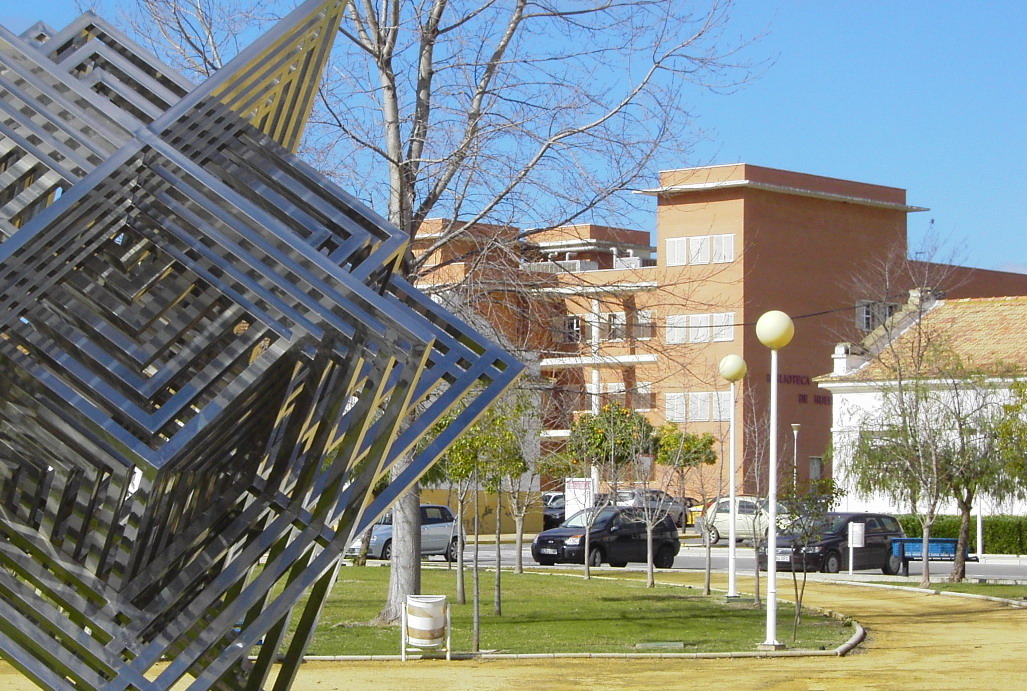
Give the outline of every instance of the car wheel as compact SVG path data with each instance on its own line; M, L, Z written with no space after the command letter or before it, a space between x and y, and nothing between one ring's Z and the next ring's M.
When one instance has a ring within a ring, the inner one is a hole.
M897 555L889 554L883 567L882 568L882 572L886 575L896 575L900 573L902 568L902 561Z
M836 552L830 552L824 557L823 571L827 573L839 573L841 566L841 556Z
M386 560L391 560L391 540L386 542L383 546L381 554L381 559Z
M654 559L654 566L658 568L673 568L674 554L673 548L669 545L663 545L658 549Z
M602 562L602 551L598 548L591 548L589 552L588 559L588 563L590 567L596 567L601 566Z
M716 526L710 526L708 536L709 541L711 545L716 545L720 540L720 534Z
M627 563L626 561L611 561L610 564L611 567L615 567L620 568L626 567Z
M449 562L457 562L460 549L460 541L458 537L454 537L450 543L444 557Z

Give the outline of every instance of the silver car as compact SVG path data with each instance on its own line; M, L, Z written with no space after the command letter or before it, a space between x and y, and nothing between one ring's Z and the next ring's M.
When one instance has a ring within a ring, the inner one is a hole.
M736 496L736 540L765 538L769 524L768 499L753 496ZM727 496L709 504L702 518L709 527L709 540L712 545L729 536L731 500ZM786 522L783 505L777 504L778 526Z
M441 505L421 505L421 556L442 555L447 561L456 562L458 554L465 542L464 532L457 527L453 514L449 507ZM373 525L367 554L369 558L389 560L392 553L392 515L390 511ZM362 535L352 542L346 550L346 557L355 557L359 555L365 535Z
M662 490L654 489L631 489L629 490L617 490L613 504L617 506L643 508L653 512L665 511L678 527L683 527L686 509L683 503Z

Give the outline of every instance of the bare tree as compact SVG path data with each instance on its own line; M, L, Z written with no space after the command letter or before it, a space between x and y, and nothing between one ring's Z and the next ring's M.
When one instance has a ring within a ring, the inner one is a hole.
M430 264L490 262L496 254L516 252L515 244L535 231L598 215L607 223L640 202L634 196L616 194L653 178L662 160L685 161L697 136L687 98L692 88L733 88L753 74L740 53L748 41L728 41L724 33L731 3L714 0L695 10L679 0L609 0L585 4L549 0L465 1L354 0L349 8L303 151L311 161L413 238L427 218L452 218L405 262L404 274L418 282ZM190 75L207 75L227 60L270 5L258 4L254 16L238 9L251 4L236 0L123 0L136 15L136 28ZM399 616L399 598L416 591L418 560L394 564L389 600L382 617ZM398 499L394 534L418 533L417 493L415 488ZM455 246L482 222L528 230L479 236L438 263L437 252Z

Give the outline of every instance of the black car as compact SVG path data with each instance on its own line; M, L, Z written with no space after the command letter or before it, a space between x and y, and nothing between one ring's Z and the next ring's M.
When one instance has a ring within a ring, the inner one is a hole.
M853 547L853 570L880 569L887 575L898 574L901 568L901 560L891 555L891 539L906 536L895 516L873 513L845 513L833 512L826 514L823 529L804 547L792 536L784 534L778 536L776 565L779 570L799 570L835 573L849 568L849 549L848 540L850 523L861 523L864 527L864 547ZM765 546L759 554L759 567L765 569L767 564Z
M576 513L558 527L538 534L531 546L533 559L544 566L559 563L585 563L585 531L588 519L594 516L589 534L589 564L594 567L606 562L615 567L623 567L629 562L645 562L647 558L646 527L642 513L635 508L619 507L605 507ZM670 568L680 548L678 531L671 518L665 517L653 528L653 543L654 565L660 568Z
M543 529L546 530L557 527L564 522L565 516L565 497L562 495L554 495L548 501L543 508Z

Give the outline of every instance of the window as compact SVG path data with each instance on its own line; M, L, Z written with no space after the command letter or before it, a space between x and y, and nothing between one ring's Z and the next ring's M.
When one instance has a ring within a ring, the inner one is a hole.
M733 234L720 234L714 235L696 236L666 239L666 262L668 266L701 265L712 263L731 263L735 259Z
M685 343L687 339L688 319L688 315L668 315L666 322L666 344L681 344Z
M667 393L665 396L665 419L669 422L685 422L685 394L681 393Z
M654 313L650 310L637 310L634 315L634 322L632 326L632 337L639 340L646 340L652 338L654 327Z
M734 341L734 322L735 313L731 313L696 314L690 315L668 315L666 326L666 343L673 344Z
M609 312L604 315L605 337L608 340L625 340L627 336L626 320L626 316L624 312Z
M688 394L688 419L691 421L703 422L710 421L711 417L710 413L712 394L708 392L692 392Z
M704 422L728 420L730 415L730 392L712 391L699 392L673 393L666 394L667 408L666 416L668 421L675 422Z
M615 403L623 407L626 405L626 392L625 385L621 382L614 383L606 383L605 388L606 393L605 402L610 403Z
M688 264L687 247L687 238L671 238L666 240L666 251L667 257L666 262L668 266L679 266Z
M757 512L757 507L755 503L747 500L742 500L738 502L737 510L737 514L742 515L755 515Z
M720 235L712 235L712 259L713 263L730 263L734 261L734 234L724 234Z
M581 315L569 315L559 319L557 323L556 334L556 338L557 342L567 344L576 344L582 341L583 334L582 330L583 326L583 320Z
M427 525L451 522L453 519L446 508L434 506L421 506L421 513L422 523Z
M863 331L871 331L875 329L895 313L899 306L897 303L889 303L877 301L860 301L856 303L855 316L856 327Z
M729 391L720 391L714 393L714 407L712 419L720 421L726 421L730 420L731 395Z
M809 478L811 481L820 480L823 476L823 458L814 456L809 458Z
M733 341L734 313L714 313L712 317L713 328L712 333L712 340L718 342Z
M688 340L693 343L710 341L711 333L710 327L712 319L712 315L708 314L697 314L695 315L690 315L688 320L689 328L689 335Z
M708 264L710 261L710 236L688 237L689 263L693 265Z
M637 382L632 393L632 407L636 410L651 410L654 406L654 400L651 382Z

